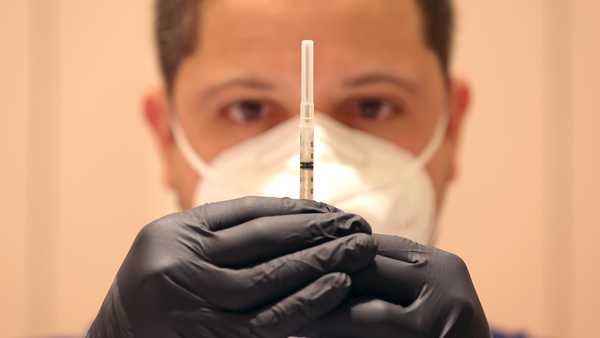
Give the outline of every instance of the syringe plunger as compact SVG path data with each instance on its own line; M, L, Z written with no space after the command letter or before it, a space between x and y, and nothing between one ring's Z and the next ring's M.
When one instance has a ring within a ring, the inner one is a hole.
M303 118L313 118L314 110L314 42L310 40L304 40L302 43L302 57L301 102L302 107L301 112Z

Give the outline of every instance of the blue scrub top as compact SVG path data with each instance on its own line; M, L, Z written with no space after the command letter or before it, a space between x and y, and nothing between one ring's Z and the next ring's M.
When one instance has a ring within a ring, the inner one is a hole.
M493 338L527 338L528 336L523 333L515 334L509 334L494 330L492 330L493 336Z

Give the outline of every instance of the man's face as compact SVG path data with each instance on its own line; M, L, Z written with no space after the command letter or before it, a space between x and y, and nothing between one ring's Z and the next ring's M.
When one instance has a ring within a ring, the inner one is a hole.
M300 41L306 39L315 40L315 102L317 111L330 116L347 125L384 139L418 155L428 143L441 116L450 113L450 124L444 144L427 166L427 170L433 181L439 207L446 187L453 175L455 152L459 130L468 99L466 87L455 82L447 85L440 62L424 38L422 14L415 1L380 0L358 1L336 0L323 1L295 0L207 0L201 6L201 14L197 31L198 43L195 53L183 61L176 76L170 108L161 93L150 94L146 99L146 114L162 148L167 183L176 190L183 207L192 207L194 189L201 181L181 155L175 144L169 128L169 114L177 114L187 137L199 156L209 162L225 150L262 133L279 123L298 116L300 86Z

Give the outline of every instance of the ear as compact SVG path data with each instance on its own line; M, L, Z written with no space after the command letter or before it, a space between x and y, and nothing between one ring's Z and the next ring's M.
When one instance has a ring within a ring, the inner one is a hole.
M173 167L173 163L174 155L177 150L170 123L170 114L167 95L163 89L154 89L148 91L143 97L142 108L144 120L148 126L157 146L163 162L163 182L170 188L174 188L175 184L175 179Z
M452 79L450 84L449 93L449 117L448 128L446 136L446 141L448 168L447 177L448 181L452 181L456 177L457 171L457 156L463 131L464 120L471 102L471 95L470 88L466 80L459 79Z
M467 81L463 79L454 78L451 81L449 92L449 114L450 112L447 138L456 148L459 144L461 139L463 127L464 119L471 103L471 92L470 87Z

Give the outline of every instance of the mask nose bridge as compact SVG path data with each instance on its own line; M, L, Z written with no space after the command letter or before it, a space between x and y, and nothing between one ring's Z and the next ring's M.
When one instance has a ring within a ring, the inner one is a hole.
M298 123L296 119L289 119L273 129L260 136L262 139L262 146L260 158L256 160L263 166L282 161L285 161L292 157L298 156L299 146Z
M364 145L354 141L356 131L352 130L345 130L349 128L331 118L318 114L315 120L315 155L318 159L323 156L330 156L336 159L345 162L350 161L352 164L364 166L368 163L368 150ZM299 123L295 118L284 122L275 130L267 132L272 134L261 135L264 137L262 144L262 154L258 160L262 164L270 164L276 161L285 161L291 157L296 158L299 156L299 136L297 130Z
M365 145L355 141L354 137L357 137L356 132L348 127L322 114L316 117L315 136L315 155L318 157L323 155L327 155L328 150L334 158L352 162L353 164L363 166L368 165L369 154L367 149L365 149ZM321 148L326 147L325 150Z

